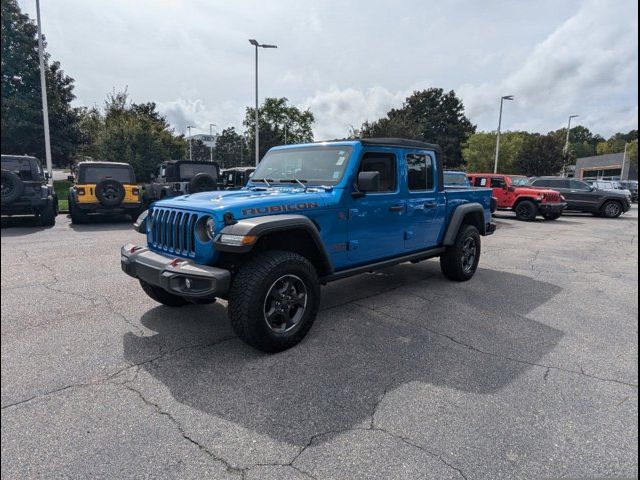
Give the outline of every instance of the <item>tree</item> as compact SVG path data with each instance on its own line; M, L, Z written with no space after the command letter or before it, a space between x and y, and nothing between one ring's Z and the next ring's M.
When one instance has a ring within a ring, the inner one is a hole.
M463 155L467 171L472 172L493 172L495 160L496 138L496 133L490 132L479 132L471 135L463 148ZM526 132L505 132L501 134L498 168L498 173L518 173L515 165L515 161L522 148Z
M27 15L22 13L16 0L1 0L1 153L14 154L29 154L44 159L45 152L39 65L37 27ZM79 112L70 105L75 97L73 93L73 79L65 74L58 62L51 62L48 53L45 57L45 74L47 85L51 146L53 163L58 166L67 165L74 153L76 146L80 143Z
M226 168L235 166L254 165L254 159L251 155L246 143L244 137L236 132L234 126L223 130L217 139L214 154L214 158L222 167Z
M190 158L194 161L211 161L211 150L209 146L205 144L202 140L196 139L192 139L191 144L191 154L189 154L188 138L187 141L187 147L186 158Z
M528 133L524 137L522 146L514 162L514 166L516 173L522 174L528 176L535 176L556 175L562 168L564 163L563 152L564 142L553 135L532 134Z
M132 165L138 180L147 180L161 162L167 160L185 158L187 150L187 145L183 136L176 137L163 116L157 112L155 103L151 102L140 104L130 103L126 91L110 94L105 104L104 121L104 130L98 136L97 151L101 160L126 162Z
M638 139L638 130L632 130L626 134L618 132L605 141L600 141L597 145L597 155L616 153L619 153L624 151L626 143L631 142Z
M268 149L274 146L289 143L303 143L313 141L312 125L314 121L314 114L309 110L301 110L297 107L288 105L286 96L279 98L266 98L259 110L259 130L260 150L259 155L261 159ZM248 142L251 149L251 155L255 157L255 108L247 107L243 124Z
M630 141L627 150L627 154L630 164L637 172L638 168L638 139Z
M593 133L586 127L579 125L571 128L569 139L570 139L568 156L566 159L567 164L573 164L579 158L597 155L597 144L605 139L599 135ZM549 135L552 135L565 145L567 128L563 128L558 130L550 132Z
M366 122L361 129L363 136L380 137L401 137L421 140L438 144L443 148L445 165L450 168L458 167L463 163L462 150L463 145L471 134L475 133L476 128L464 114L464 106L461 100L457 98L454 91L445 92L440 88L432 88L422 91L416 91L404 101L402 108L390 110L385 117L370 124Z

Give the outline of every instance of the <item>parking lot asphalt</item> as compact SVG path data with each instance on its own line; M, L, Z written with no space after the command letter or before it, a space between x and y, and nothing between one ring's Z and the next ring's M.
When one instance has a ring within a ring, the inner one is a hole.
M173 309L156 304L119 267L119 246L128 241L144 241L126 222L72 226L66 216L59 216L54 228L33 227L21 218L3 222L1 243L2 331L2 478L245 478L249 479L362 478L569 478L632 477L638 476L638 209L616 220L569 214L554 222L521 223L508 213L497 216L497 234L484 239L480 269L469 283L445 281L434 259L335 282L323 288L322 309L307 339L294 349L275 355L264 355L239 342L229 327L224 303Z

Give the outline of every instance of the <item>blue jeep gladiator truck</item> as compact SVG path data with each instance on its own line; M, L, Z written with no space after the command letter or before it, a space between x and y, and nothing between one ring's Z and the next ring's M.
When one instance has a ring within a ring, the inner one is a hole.
M282 351L300 342L310 329L318 311L321 284L405 262L415 262L439 256L442 274L455 281L470 280L477 269L481 250L480 237L494 232L490 209L491 189L444 189L441 149L435 145L413 140L377 138L281 146L270 149L258 166L246 187L240 190L195 193L155 202L138 220L137 230L146 234L146 245L127 244L121 248L121 265L124 272L138 279L144 292L160 303L173 307L197 303L208 303L220 298L228 300L228 314L234 331L246 343L265 352Z

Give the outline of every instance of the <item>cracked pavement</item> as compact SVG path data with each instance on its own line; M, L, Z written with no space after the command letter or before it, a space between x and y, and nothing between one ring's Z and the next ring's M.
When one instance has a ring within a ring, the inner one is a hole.
M127 222L71 226L66 216L59 216L54 228L33 227L28 219L3 220L1 259L2 315L2 478L91 478L383 479L446 478L456 479L637 477L638 293L637 206L617 221L569 214L554 222L520 223L507 213L498 215L496 235L484 239L481 267L473 280L462 285L444 280L434 260L343 280L324 287L321 311L308 337L298 347L276 355L258 353L236 339L229 326L224 302L173 309L159 305L145 296L135 281L119 271L119 246L127 241L142 241Z

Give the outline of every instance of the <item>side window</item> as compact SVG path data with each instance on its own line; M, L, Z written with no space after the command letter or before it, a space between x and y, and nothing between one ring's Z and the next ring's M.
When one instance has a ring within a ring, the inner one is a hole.
M570 183L570 188L574 190L576 190L589 191L590 189L589 185L581 181L575 180L571 180Z
M532 183L533 186L538 187L550 187L552 186L552 182L549 180L534 180Z
M380 185L379 192L391 192L396 190L397 184L396 163L397 165L396 157L394 154L388 153L379 153L371 152L369 153L365 153L361 162L359 172L366 172L377 171L380 175Z
M473 186L476 187L486 187L488 184L488 179L485 177L476 177L473 182Z
M408 169L408 187L410 191L417 191L432 190L434 182L433 177L433 160L431 156L424 154L408 154L406 158Z
M502 188L506 186L506 183L503 177L492 177L491 180L491 187L494 188Z

